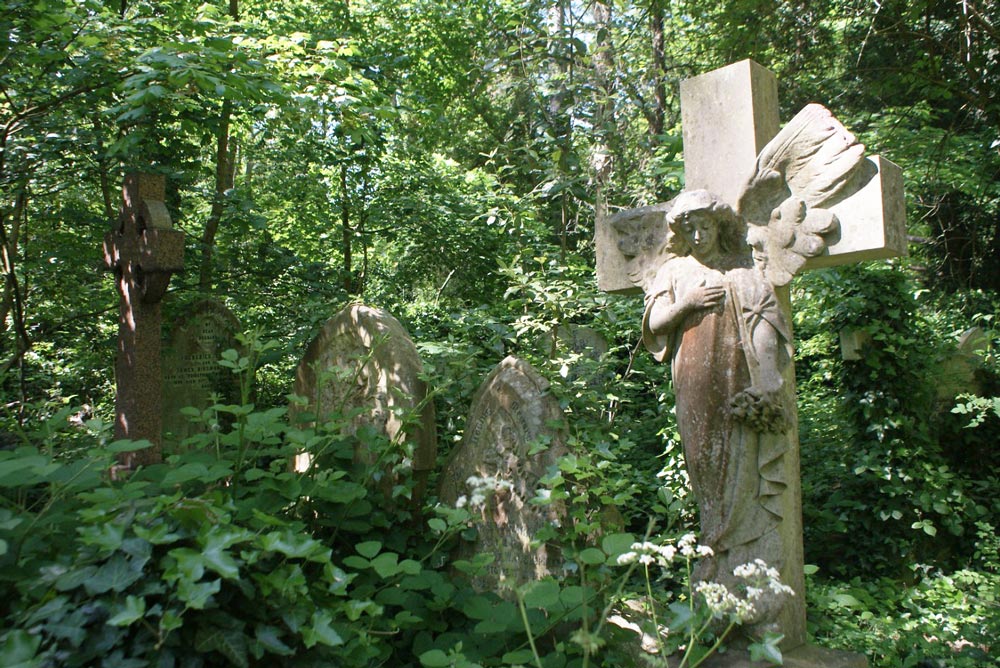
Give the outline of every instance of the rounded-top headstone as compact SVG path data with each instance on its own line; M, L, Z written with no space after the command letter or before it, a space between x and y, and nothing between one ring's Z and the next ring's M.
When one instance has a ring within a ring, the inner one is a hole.
M240 322L226 306L216 300L206 299L193 304L176 320L163 359L163 395L162 404L164 433L178 441L202 430L202 426L181 413L181 408L192 407L202 410L211 406L213 399L226 404L235 404L240 402L239 377L230 370L218 364L225 350L242 348L236 336L242 330Z
M346 307L327 321L307 349L297 369L294 392L308 400L308 409L321 423L337 415L345 416L341 432L354 435L361 426L370 426L396 443L413 443L413 471L427 471L434 467L436 456L436 428L433 402L428 399L428 387L422 378L423 366L415 345L401 323L386 311L355 303ZM370 460L372 454L358 449L355 453L356 461ZM308 467L308 460L300 457L295 464L298 471Z
M461 442L450 455L442 473L439 485L439 498L444 504L470 507L478 533L475 543L461 548L466 554L489 553L495 556L493 563L471 581L479 590L497 590L543 577L550 573L557 555L549 545L533 543L542 527L559 524L565 512L559 504L539 505L532 504L544 475L567 451L560 428L563 418L558 402L548 391L549 383L525 361L508 355L487 377L475 394Z

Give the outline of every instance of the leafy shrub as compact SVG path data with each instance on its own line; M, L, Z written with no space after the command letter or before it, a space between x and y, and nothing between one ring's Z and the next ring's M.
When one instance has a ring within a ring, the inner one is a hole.
M936 362L949 346L934 333L913 297L915 290L904 274L890 268L866 267L814 273L799 285L802 307L796 312L801 344L799 369L803 488L807 559L848 578L862 568L893 576L906 576L900 566L917 561L955 564L971 551L973 537L967 529L989 512L973 495L975 480L957 473L948 452L961 446L941 441L941 421L950 414L938 405L936 393ZM858 360L842 360L835 336L844 329L861 331L867 341Z

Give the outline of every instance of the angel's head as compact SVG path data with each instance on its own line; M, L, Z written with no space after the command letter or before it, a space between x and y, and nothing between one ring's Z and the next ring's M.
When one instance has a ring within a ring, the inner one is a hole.
M718 258L740 253L746 248L744 224L730 206L705 190L683 191L675 200L667 216L667 223L674 239L670 245L677 255L692 255L700 262L709 263Z

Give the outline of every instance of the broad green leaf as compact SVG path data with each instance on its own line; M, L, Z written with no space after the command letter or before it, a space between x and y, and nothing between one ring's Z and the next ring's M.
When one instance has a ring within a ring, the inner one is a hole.
M201 553L190 548L175 548L167 553L176 560L176 571L183 580L194 581L200 580L204 573L205 567L205 559Z
M840 605L847 607L860 607L861 603L859 600L850 594L839 593L833 595L833 599Z
M784 636L780 633L768 632L760 642L750 644L749 647L751 661L760 661L764 660L774 665L783 665L783 657L778 645Z
M533 607L545 609L558 605L559 602L560 590L558 583L551 579L548 578L528 583L522 590L524 603L528 607Z
M125 439L115 441L107 446L107 450L112 453L116 453L132 452L153 447L152 443L146 439L136 440L131 440Z
M400 567L398 563L398 556L396 553L388 552L380 554L372 560L371 565L378 575L383 578L388 578L400 572Z
M225 628L218 631L219 638L216 645L216 649L232 664L240 668L249 668L249 661L247 651L247 638L242 629L243 628Z
M164 477L162 483L164 486L176 485L195 480L203 479L209 477L209 471L206 465L199 463L185 463L176 468L170 470Z
M522 649L509 652L503 655L501 660L503 664L514 665L527 665L533 663L534 655L531 649Z
M406 559L399 563L399 571L407 575L418 575L422 570L421 562L411 559Z
M443 668L451 665L452 661L446 653L439 649L433 649L422 653L419 657L421 664L427 668Z
M617 559L617 557L631 551L631 545L637 541L632 533L618 533L605 536L601 542L601 548L608 556L608 563L614 563Z
M605 553L597 548L586 548L579 553L578 558L583 564L593 565L604 564L606 559Z
M363 556L369 559L373 558L378 554L382 547L382 543L378 541L369 541L358 544L356 547L356 551Z

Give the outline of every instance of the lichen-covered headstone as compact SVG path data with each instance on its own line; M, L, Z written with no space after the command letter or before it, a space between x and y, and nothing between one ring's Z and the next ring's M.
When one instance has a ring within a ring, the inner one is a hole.
M417 474L434 468L436 456L436 428L433 402L428 399L428 387L423 378L423 366L415 345L399 321L388 312L360 304L351 304L329 319L309 346L296 371L295 394L308 399L308 411L322 423L335 416L344 417L341 433L354 434L365 425L390 438L393 443L412 444L412 470ZM355 461L372 463L373 454L359 445L355 452ZM304 471L311 462L306 454L296 458L295 470Z
M564 511L559 504L531 505L545 473L567 452L559 426L563 417L557 400L547 392L549 383L524 361L508 355L490 374L479 388L473 400L462 441L451 454L443 470L439 487L439 497L442 503L455 506L469 506L479 535L474 543L463 547L466 557L478 553L490 553L496 558L483 572L473 578L473 585L480 590L499 590L546 576L552 572L557 556L551 546L534 542L543 527L560 524Z
M241 345L236 336L241 330L240 321L226 306L216 300L206 299L192 305L176 320L163 359L163 430L167 439L175 443L203 430L205 426L181 412L189 406L203 411L217 401L224 404L236 404L240 402L239 377L230 369L219 365L224 351L231 349L241 350Z

